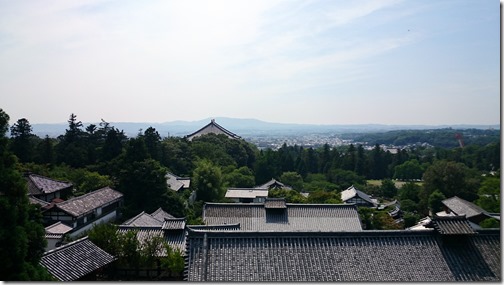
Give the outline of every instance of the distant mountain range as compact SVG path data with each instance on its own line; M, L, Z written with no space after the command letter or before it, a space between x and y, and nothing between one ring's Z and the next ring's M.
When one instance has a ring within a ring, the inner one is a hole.
M396 125L374 124L323 125L311 124L292 124L267 122L255 119L242 119L222 117L217 117L194 121L175 121L162 123L110 122L111 126L123 131L130 137L135 136L139 133L150 127L155 128L162 137L171 136L178 136L182 137L198 130L207 124L213 119L221 126L238 135L243 137L259 135L286 135L324 133L331 132L335 134L352 133L384 132L394 130L412 130L435 129L447 128L460 129L500 129L500 125ZM33 129L33 133L41 137L47 136L54 137L63 134L68 127L66 123L54 124L32 124ZM92 123L83 123L85 127Z

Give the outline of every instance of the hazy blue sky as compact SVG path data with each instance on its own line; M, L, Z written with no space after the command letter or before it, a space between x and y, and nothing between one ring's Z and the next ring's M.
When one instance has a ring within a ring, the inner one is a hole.
M71 112L84 122L99 122L101 118L111 122L161 122L179 120L196 120L213 117L255 118L272 122L330 124L498 124L500 120L500 29L499 0L425 0L403 1L399 0L341 1L212 0L134 1L121 0L51 1L0 0L0 107L10 115L12 123L24 116L32 123L66 122Z

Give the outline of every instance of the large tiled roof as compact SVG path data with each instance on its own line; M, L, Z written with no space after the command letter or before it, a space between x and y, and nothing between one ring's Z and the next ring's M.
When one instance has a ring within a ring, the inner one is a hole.
M375 204L372 200L370 196L363 192L357 189L352 185L352 186L345 190L341 192L341 198L343 202L344 202L356 196L357 196L369 203L374 204Z
M278 281L289 282L297 281L362 282L413 282L493 281L501 281L500 236L498 231L482 233L468 237L465 244L453 245L441 243L435 231L372 231L328 233L299 233L282 232L268 233L197 231L189 231L187 245L186 277L188 281L247 282L259 281L272 282Z
M240 136L237 135L227 130L218 124L216 123L214 119L212 119L211 122L195 132L186 136L187 140L191 140L195 137L211 133L218 134L223 134L230 138L236 139L240 139Z
M357 210L354 205L334 204L286 204L287 208L283 211L279 212L267 212L263 203L251 203L247 204L233 203L206 203L204 207L203 219L205 223L209 225L230 224L240 224L240 231L320 231L324 232L339 231L358 231L362 229Z
M94 244L86 237L80 239L47 252L42 257L40 263L43 266L56 278L61 281L71 281L76 280L112 262L116 259L113 256L104 251Z
M285 199L283 198L267 198L264 203L264 207L267 209L283 209L287 208Z
M266 188L228 188L225 195L226 198L251 198L264 197L268 197L268 189Z
M109 187L105 187L83 195L81 196L75 197L69 200L56 204L56 207L61 209L66 212L75 217L78 217L91 212L96 209L107 205L119 200L123 198L123 194Z
M28 193L32 195L48 194L68 188L73 187L72 183L61 181L35 174L31 174L27 176L28 184Z
M460 198L456 196L449 198L442 201L443 204L453 212L458 215L465 215L468 219L475 216L482 215L480 214L486 215L490 217L490 214L475 204Z

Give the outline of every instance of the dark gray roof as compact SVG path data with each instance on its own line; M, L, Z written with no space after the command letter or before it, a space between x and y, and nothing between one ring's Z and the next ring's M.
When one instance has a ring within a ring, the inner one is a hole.
M102 207L120 200L123 196L123 194L109 187L105 187L98 190L85 194L81 196L75 197L69 200L56 204L56 207L61 209L74 217L78 217L86 214L91 212L100 207Z
M319 231L323 232L342 231L358 231L362 229L357 209L354 205L336 204L286 204L287 209L280 212L272 212L266 211L263 203L206 203L204 207L203 218L204 222L209 225L230 224L240 224L240 231Z
M456 196L449 198L442 201L443 204L453 212L458 215L464 215L469 219L472 217L477 216L482 214L490 217L489 213L473 203L470 202L460 198Z
M271 180L261 185L256 187L257 188L265 188L269 189L274 188L293 189L291 187L284 184L280 182L275 179L272 178Z
M50 178L35 174L31 174L27 176L28 186L28 193L32 195L48 194L69 188L73 187L73 184L68 182L56 180Z
M122 225L137 226L137 227L146 226L160 226L163 224L163 220L162 220L155 218L150 214L148 214L142 211L141 213L134 217L124 222Z
M445 235L460 235L475 234L475 232L468 221L465 216L442 216L444 217L435 216L431 221L429 227L435 228L440 234Z
M286 282L299 281L388 282L404 282L408 281L421 282L433 281L437 282L458 281L501 281L500 236L499 231L490 231L467 237L464 244L451 245L441 243L435 231L369 231L338 233L240 232L189 231L187 245L186 280L193 282L197 281L236 282L247 281Z
M36 204L40 205L41 208L48 207L51 203L45 201L32 196L30 196L28 197L31 204Z
M162 225L162 229L165 230L184 230L186 222L185 223L185 218L165 218L163 223Z
M267 209L283 209L287 208L285 199L283 198L267 198L264 203L264 207Z
M80 239L47 252L42 257L40 263L43 266L56 278L61 281L71 281L76 280L112 262L116 259L113 256L104 251L94 244L86 237Z
M218 124L216 123L214 119L212 119L211 122L195 132L188 135L185 137L189 140L193 139L195 137L211 133L218 134L224 134L230 138L236 139L240 139L240 136L237 135L229 131Z
M221 225L187 225L187 229L188 228L195 231L223 231L240 230L240 224L225 224Z
M162 221L166 218L175 218L175 217L165 211L161 208L159 208L151 214L151 216L161 221Z

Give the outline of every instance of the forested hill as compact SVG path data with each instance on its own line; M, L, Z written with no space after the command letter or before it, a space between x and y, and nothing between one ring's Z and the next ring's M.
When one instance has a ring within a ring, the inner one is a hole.
M443 129L417 130L397 130L385 132L363 133L348 133L342 135L342 139L352 140L355 142L365 142L370 145L378 144L393 145L401 146L406 145L420 143L427 143L437 147L450 148L459 146L459 139L460 137L465 145L476 145L483 146L493 142L500 142L500 130L490 129L468 129L460 130L449 128L445 128Z

